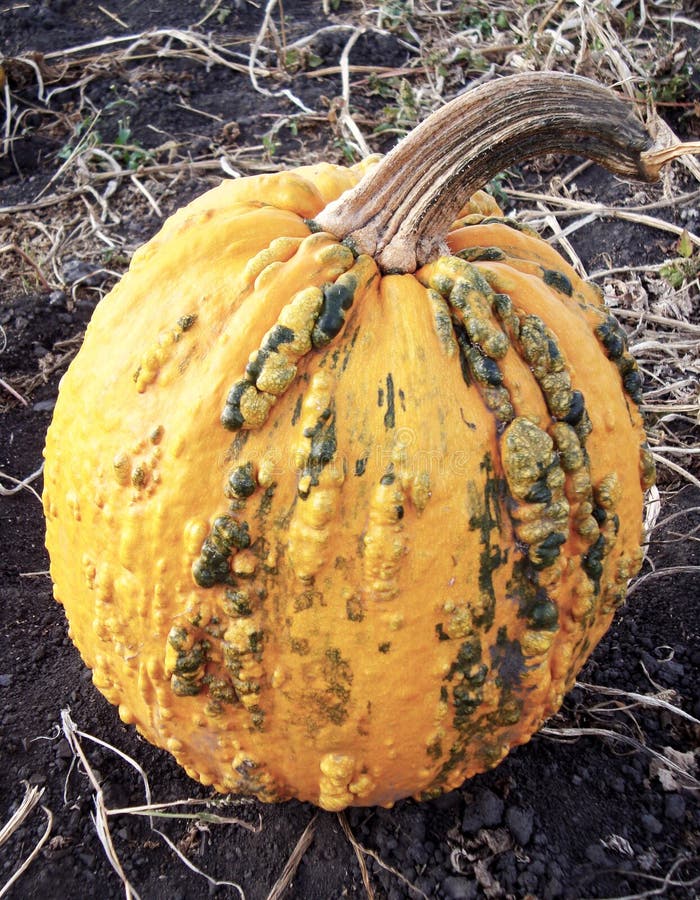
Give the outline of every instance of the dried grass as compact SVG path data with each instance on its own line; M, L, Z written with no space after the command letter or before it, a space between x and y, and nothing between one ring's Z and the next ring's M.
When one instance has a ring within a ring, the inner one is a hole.
M25 783L25 795L14 813L0 830L0 849L29 817L43 796L45 789L35 787ZM22 875L31 865L35 861L49 837L53 827L53 814L50 809L42 805L42 809L46 817L46 824L45 829L33 848L8 879L0 888L0 898L6 896L12 887L18 882Z

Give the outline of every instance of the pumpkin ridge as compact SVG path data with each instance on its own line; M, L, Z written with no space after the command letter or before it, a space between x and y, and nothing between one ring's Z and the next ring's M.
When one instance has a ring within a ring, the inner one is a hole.
M327 272L328 277L321 287L308 287L295 293L282 309L276 323L263 338L259 348L252 352L243 376L234 383L228 393L221 418L222 423L228 430L259 428L265 423L276 400L286 392L295 380L300 362L311 350L323 348L340 333L345 323L346 313L352 306L355 295L362 293L376 276L376 267L370 257L362 256L356 259L343 246L331 244L326 250L331 262L338 259L340 270ZM256 289L272 268L273 276L280 261L267 262L268 258L263 250L263 263L258 263L252 268ZM327 234L314 234L311 238L327 240Z

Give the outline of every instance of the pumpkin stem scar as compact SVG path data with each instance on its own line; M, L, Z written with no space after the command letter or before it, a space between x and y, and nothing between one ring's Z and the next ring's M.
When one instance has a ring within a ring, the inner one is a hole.
M461 94L411 132L357 185L315 216L316 225L352 245L359 252L372 254L383 272L411 272L444 253L447 232L469 197L498 173L530 157L564 151L589 158L625 178L656 181L662 166L679 156L700 151L700 143L681 144L663 136L654 141L628 105L609 90L583 77L554 73L535 73L500 78Z

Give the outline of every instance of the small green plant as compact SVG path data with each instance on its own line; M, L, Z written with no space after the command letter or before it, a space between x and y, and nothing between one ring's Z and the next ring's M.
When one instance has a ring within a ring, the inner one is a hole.
M358 153L355 147L340 136L333 141L333 147L341 152L345 164L352 165L358 161Z
M462 4L459 10L462 28L477 29L484 40L493 37L494 28L500 31L510 31L510 23L507 12L503 10L494 10L490 3L475 3L471 2Z
M486 186L486 190L496 201L503 209L508 202L508 196L506 192L505 185L509 173L501 173L494 177Z
M323 59L312 51L307 48L293 48L284 52L282 59L282 64L284 68L288 73L293 74L299 71L306 71L310 69L317 68L323 63Z
M98 119L98 115L84 116L74 127L71 135L57 153L57 157L63 161L67 161L79 146L90 147L98 146L103 142L100 133L94 127Z
M387 0L379 4L378 13L378 25L380 28L395 29L399 28L409 20L412 9L412 4L402 0Z
M269 158L273 157L279 148L279 143L276 138L276 133L271 131L263 135L261 139L265 151Z
M134 139L129 122L128 117L119 120L117 136L111 149L113 155L125 168L132 169L136 169L145 162L149 161L152 157L149 151L142 147L138 141Z
M419 107L412 86L408 80L401 78L397 87L393 87L394 103L384 107L383 113L384 121L374 129L374 134L394 133L402 135L411 130L419 120Z
M690 84L692 72L691 68L684 66L679 72L665 77L655 79L650 86L652 95L655 101L661 103L674 103L682 100L686 93Z
M700 277L700 253L694 253L694 247L687 231L684 231L679 240L677 247L678 257L667 261L660 270L661 276L676 290Z
M380 78L374 71L368 75L367 86L367 92L369 96L376 96L387 99L394 98L397 87L397 78Z

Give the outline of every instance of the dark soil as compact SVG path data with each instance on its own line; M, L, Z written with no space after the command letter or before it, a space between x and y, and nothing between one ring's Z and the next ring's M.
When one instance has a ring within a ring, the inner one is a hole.
M551 727L612 728L638 745L588 735L567 742L542 734L512 753L497 769L430 803L400 802L392 809L350 809L346 818L358 841L382 860L364 856L376 898L539 898L618 897L652 892L678 898L692 897L700 878L700 812L693 784L653 756L662 752L692 772L697 762L698 727L676 714L578 686ZM0 825L7 821L24 795L24 782L44 788L41 803L53 813L53 832L38 857L8 893L13 898L118 897L125 893L97 838L91 787L61 731L61 710L69 709L76 726L127 753L147 771L154 799L205 798L212 792L191 781L166 753L148 746L100 695L67 636L63 611L51 598L40 503L28 491L0 498ZM61 286L47 291L9 271L0 296L0 320L6 340L0 374L10 384L28 384L29 406L9 402L0 424L0 471L22 478L38 468L66 351L78 338L103 290L115 279L110 264L69 256L63 259ZM367 896L358 860L337 816L294 801L273 806L236 801L219 812L238 817L256 829L159 818L156 823L196 865L218 881L238 882L250 900L267 897L309 821L317 815L313 840L284 896L306 900ZM254 94L246 74L205 68L201 63L165 56L112 69L83 88L96 109L108 106L111 97L128 97L132 141L149 150L173 139L194 158L213 158L226 143L224 123L237 122L236 146L258 146L276 116L293 113L288 99ZM697 572L648 578L635 589L579 678L582 683L665 698L691 716L700 717L700 578ZM104 4L128 25L126 33L94 2L0 3L0 39L7 54L45 53L115 35L155 28L191 26L211 8L197 1ZM110 820L115 847L129 880L143 898L238 897L235 887L212 885L183 865L144 818L122 815ZM57 170L56 154L70 138L71 115L84 100L74 88L56 95L50 108L66 113L63 120L34 109L0 167L3 208L32 201ZM698 541L681 539L696 527L700 491L666 483L662 518L683 510L683 515L653 533L651 556L654 568L700 564ZM576 233L576 248L583 262L595 269L607 253L616 265L632 264L643 256L663 260L672 246L667 236L652 242L645 228L617 221L594 234ZM110 749L82 740L110 808L143 804L143 785L133 770ZM339 160L342 153L331 117L297 133L282 129L276 163L303 157ZM217 40L239 39L242 60L262 20L264 4L228 2L226 18L213 15L203 28ZM39 807L0 849L0 890L45 830L46 817ZM130 211L120 186L114 199L125 254L158 229L160 220L146 202ZM397 36L368 34L354 45L352 63L404 66L411 56ZM330 109L341 91L339 75L312 80L299 71L273 87L287 87L313 107ZM190 171L159 196L163 216L214 182L213 176ZM326 21L316 4L284 0L288 32L308 33ZM597 168L581 179L582 188L609 203L619 188ZM9 67L13 91L30 106L37 89L26 66ZM328 33L314 47L326 65L336 64L347 34ZM99 122L105 140L113 140L119 127L117 106ZM41 212L44 223L59 214L60 206ZM219 117L215 119L183 109L183 105Z

